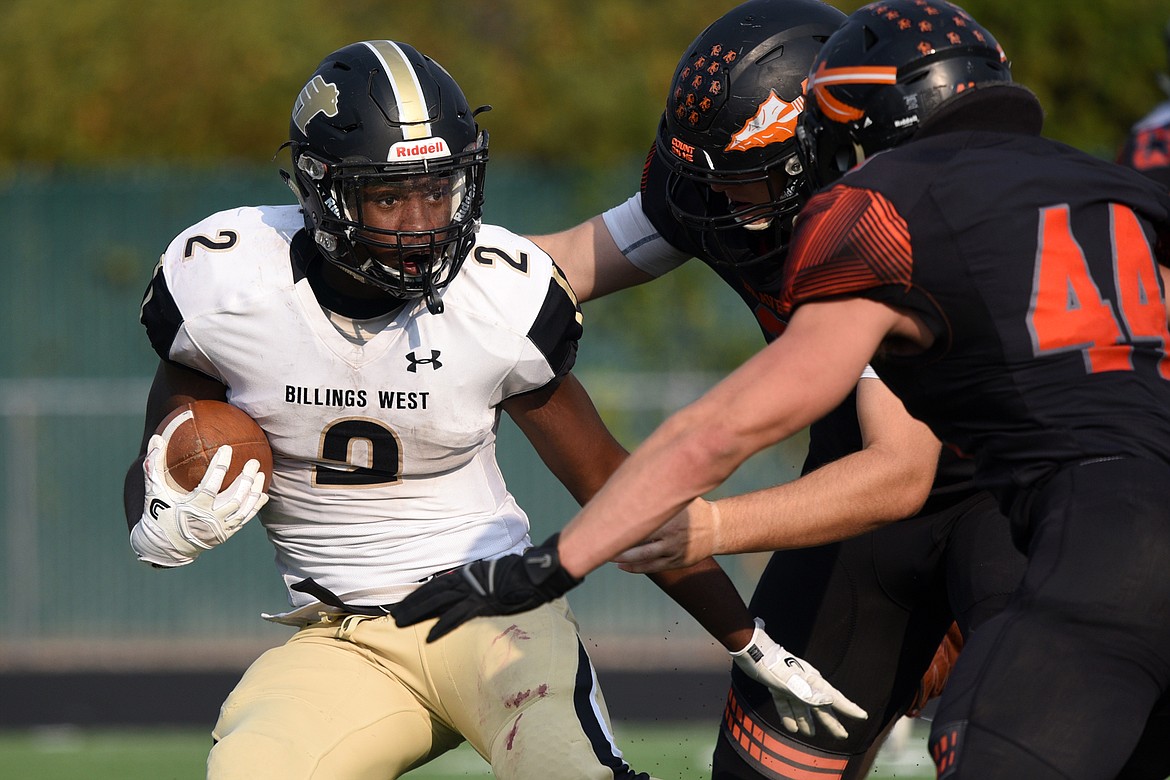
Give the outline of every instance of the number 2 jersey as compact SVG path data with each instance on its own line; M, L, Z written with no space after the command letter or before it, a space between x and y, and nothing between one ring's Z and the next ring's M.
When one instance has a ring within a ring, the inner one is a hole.
M845 295L868 297L914 313L930 328L935 345L923 355L900 357L887 351L876 356L872 365L913 415L926 422L946 445L975 457L978 480L1009 501L1015 489L1032 485L1062 464L1096 458L1137 457L1170 463L1170 364L1158 261L1170 264L1170 197L1158 184L1127 169L1038 136L1041 109L1030 93L1015 86L977 89L931 119L908 144L877 154L810 201L798 220L785 285L785 309L813 300Z
M286 620L315 612L317 600L290 587L309 578L350 604L390 604L399 601L426 577L473 560L521 551L530 544L528 519L507 489L496 460L495 445L500 401L559 380L573 366L582 320L574 296L550 258L532 243L499 227L484 226L459 273L441 293L445 311L432 315L422 300L409 301L363 344L343 337L317 301L304 273L310 262L322 262L295 206L242 208L213 215L176 237L162 257L143 301L142 320L160 358L194 369L225 384L229 402L251 415L265 430L275 457L270 499L261 516L294 608Z

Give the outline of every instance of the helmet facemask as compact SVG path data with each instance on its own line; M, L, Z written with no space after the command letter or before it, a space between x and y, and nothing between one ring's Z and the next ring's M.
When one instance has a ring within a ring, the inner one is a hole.
M486 155L486 134L481 134L481 149L443 160L406 165L400 164L373 165L367 160L329 164L304 151L296 160L297 175L302 184L311 183L324 217L313 233L325 257L357 278L403 300L426 298L429 307L441 306L436 294L454 278L471 246L480 223Z
M791 232L793 220L808 196L809 190L799 158L794 153L782 161L758 168L732 172L704 171L680 166L667 155L662 157L672 168L667 181L667 201L674 217L697 234L705 252L714 261L743 267L769 260L784 247ZM700 195L697 205L692 195L697 191Z
M356 279L401 300L424 298L431 313L442 312L441 289L453 280L473 246L482 215L489 138L474 120L488 105L472 110L458 85L440 65L407 44L384 40L359 42L333 52L322 61L294 103L290 126L292 175L285 175L301 203L306 227L326 259Z
M865 151L855 138L850 125L828 122L815 103L807 107L798 124L796 134L799 142L798 149L806 175L813 189L819 189L831 184L851 169L866 159Z

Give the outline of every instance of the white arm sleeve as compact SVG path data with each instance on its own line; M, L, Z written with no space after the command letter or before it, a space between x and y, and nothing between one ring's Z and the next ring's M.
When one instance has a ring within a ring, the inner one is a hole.
M690 259L691 255L672 246L660 235L643 212L640 192L626 201L604 212L602 218L618 248L629 262L640 270L653 276L659 277L677 268Z

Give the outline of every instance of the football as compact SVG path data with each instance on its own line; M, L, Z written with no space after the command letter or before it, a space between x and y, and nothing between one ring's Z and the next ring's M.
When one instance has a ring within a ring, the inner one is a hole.
M175 409L161 422L156 431L161 434L171 423L181 416L186 417L170 435L166 455L166 475L184 491L190 491L199 485L215 452L223 445L231 445L233 449L232 460L221 487L226 488L236 479L249 459L257 459L265 476L265 492L271 483L273 463L271 448L263 431L257 423L243 411L225 402L210 400L198 400Z

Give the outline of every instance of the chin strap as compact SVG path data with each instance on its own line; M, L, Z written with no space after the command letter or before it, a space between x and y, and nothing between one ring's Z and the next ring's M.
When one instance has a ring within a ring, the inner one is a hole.
M428 280L426 287L425 296L426 305L431 314L441 314L444 310L444 303Z

